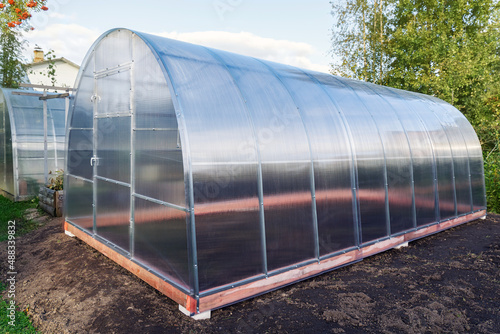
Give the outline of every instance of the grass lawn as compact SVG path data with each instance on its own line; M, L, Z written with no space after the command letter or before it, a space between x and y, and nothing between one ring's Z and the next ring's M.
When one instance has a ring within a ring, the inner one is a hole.
M14 220L16 221L16 236L22 235L36 228L37 224L35 223L22 221L22 215L25 210L31 208L37 208L37 200L26 201L22 202L13 202L5 197L0 195L0 242L7 240L8 236L8 222Z
M11 326L8 322L12 320L7 316L10 314L9 305L9 299L0 299L0 333L13 334L20 333L25 334L38 333L34 327L33 327L29 318L25 313L17 310L15 312L15 326ZM3 292L6 288L5 284L0 283L0 292Z
M15 221L16 231L16 237L24 234L36 228L38 224L31 222L27 222L23 221L22 216L23 212L27 209L37 207L37 200L21 202L13 202L2 196L0 196L0 242L8 240L8 221ZM15 316L14 326L8 323L13 319L7 317L11 314L9 309L10 303L10 299L0 297L0 333L12 334L21 333L25 334L38 333L32 325L28 315L24 312L16 309L14 312ZM3 277L0 283L0 293L6 290L5 277ZM1 266L8 266L8 259L1 258ZM1 247L8 247L7 242Z

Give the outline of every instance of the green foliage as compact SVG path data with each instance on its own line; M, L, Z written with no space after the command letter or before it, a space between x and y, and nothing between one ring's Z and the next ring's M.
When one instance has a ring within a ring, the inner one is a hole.
M498 80L493 76L491 71L497 57L495 51L498 45L498 35L490 24L496 4L491 0L456 0L450 1L424 0L403 0L397 2L388 21L388 30L389 40L387 52L390 62L384 83L390 86L436 96L452 104L467 116L473 115L478 104L484 102L484 94L496 85Z
M343 76L367 81L377 83L381 83L387 69L387 65L388 59L386 50L387 46L386 35L387 16L389 12L389 4L394 0L348 0L340 1L336 0L330 2L332 6L332 14L334 18L335 24L332 30L332 41L333 43L332 54L340 60L332 65L332 72Z
M500 155L498 152L485 157L484 161L485 171L485 182L487 191L488 211L496 213L500 213Z
M33 208L37 205L36 201L22 202L13 202L2 196L0 196L0 242L7 240L7 225L9 220L16 220L16 237L23 234L33 229L33 224L24 222L22 220L22 215L25 210L29 208ZM15 326L8 325L10 320L7 316L8 314L9 300L0 298L0 333L25 334L38 333L31 323L28 315L23 311L15 310ZM6 289L6 285L2 282L0 282L0 293Z
M50 170L49 174L54 175L56 176L49 179L50 183L46 186L49 188L56 191L63 190L64 175L64 171L62 170L56 170L54 174Z
M0 195L0 242L7 240L8 236L7 227L9 220L16 220L16 235L21 235L26 233L32 230L38 226L33 223L23 221L22 216L25 210L37 207L37 200L28 201L20 202L13 202L6 198Z
M21 34L17 31L7 29L3 29L0 35L0 86L8 88L18 88L26 73L24 65L22 63L22 53L24 49L24 42L22 39Z
M56 71L57 67L55 63L55 60L57 57L54 50L50 49L47 53L44 54L44 59L48 61L48 65L46 70L42 71L39 72L40 75L45 76L49 78L52 86L56 86L57 80ZM30 69L28 73L33 74L36 72L32 69Z
M499 0L332 0L332 14L335 20L332 38L333 45L332 52L339 59L332 67L332 72L345 76L435 96L452 104L467 117L478 135L483 149L488 205L488 210L500 212L498 201L500 185L499 179L500 87L500 10Z
M8 299L0 299L0 332L8 334L34 334L39 333L32 325L28 315L23 311L15 310L15 326L11 326L8 322L11 320L7 317L8 313L9 301ZM0 292L6 290L6 286L0 281Z

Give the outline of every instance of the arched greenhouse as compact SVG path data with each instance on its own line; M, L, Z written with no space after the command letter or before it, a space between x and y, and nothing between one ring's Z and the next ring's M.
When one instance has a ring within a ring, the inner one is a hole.
M69 117L66 177L66 231L82 239L178 302L191 315L205 312L332 269L429 234L484 216L486 205L481 147L473 128L458 110L437 98L310 71L124 29L108 31L94 43L83 62L77 82L78 91Z
M25 200L36 196L39 192L39 186L45 183L45 168L49 172L64 168L65 122L65 102L61 99L55 99L47 100L47 167L45 167L44 145L44 120L43 103L38 96L28 95L36 93L32 90L20 90L1 88L0 93L0 193L14 200ZM46 95L54 95L50 93Z

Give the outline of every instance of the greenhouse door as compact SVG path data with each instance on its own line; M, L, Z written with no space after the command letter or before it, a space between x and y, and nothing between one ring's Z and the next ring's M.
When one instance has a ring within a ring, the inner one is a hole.
M131 234L130 228L131 216L131 144L132 115L131 108L131 81L132 63L95 72L94 113L94 156L91 162L93 166L94 180L94 192L95 234L109 241L126 252L130 254Z

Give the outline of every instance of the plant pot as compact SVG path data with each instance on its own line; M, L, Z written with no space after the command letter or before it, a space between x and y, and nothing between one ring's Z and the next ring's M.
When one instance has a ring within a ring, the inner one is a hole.
M58 217L62 216L63 212L64 202L64 191L62 190L56 191L46 187L42 186L41 185L39 195L39 206L46 212L53 216L57 216Z

